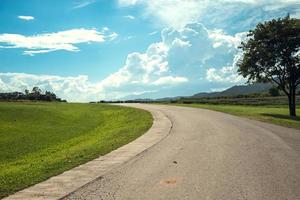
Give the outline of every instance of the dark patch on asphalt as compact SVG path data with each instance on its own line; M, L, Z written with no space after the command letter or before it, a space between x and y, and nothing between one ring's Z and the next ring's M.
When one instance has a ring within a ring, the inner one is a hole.
M169 185L173 185L177 183L177 180L174 178L170 178L172 179L168 179L161 182L163 184Z

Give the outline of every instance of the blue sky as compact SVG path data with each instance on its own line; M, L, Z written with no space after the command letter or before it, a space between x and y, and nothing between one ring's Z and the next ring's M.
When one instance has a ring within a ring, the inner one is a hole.
M70 101L88 101L104 99L154 98L169 96L188 95L204 91L216 91L224 89L236 84L242 84L246 81L237 75L235 63L242 56L237 47L246 36L246 32L262 21L285 16L288 12L293 17L300 17L300 2L296 0L219 0L215 1L199 0L54 0L0 0L0 17L1 21L0 32L0 92L19 91L37 86L45 90L51 90Z

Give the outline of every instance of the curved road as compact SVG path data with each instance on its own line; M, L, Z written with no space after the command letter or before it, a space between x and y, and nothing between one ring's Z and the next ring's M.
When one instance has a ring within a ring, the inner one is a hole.
M125 200L129 199L144 200L190 199L201 200L255 200L282 200L286 199L293 200L300 199L300 131L237 117L222 113L200 109L181 107L158 105L143 105L135 104L131 106L159 110L169 117L173 124L170 135L154 146L123 165L111 171L107 174L66 197L66 199L116 199Z

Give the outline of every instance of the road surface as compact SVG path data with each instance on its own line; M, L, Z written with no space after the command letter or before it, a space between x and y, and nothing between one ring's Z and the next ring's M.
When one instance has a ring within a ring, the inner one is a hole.
M123 165L117 168L66 197L66 199L101 199L108 200L112 199L121 200L169 200L185 200L224 200L300 200L300 131L237 117L222 113L201 109L159 105L143 105L135 104L132 106L148 109L157 109L164 113L173 122L173 127L168 137L164 139L154 146Z

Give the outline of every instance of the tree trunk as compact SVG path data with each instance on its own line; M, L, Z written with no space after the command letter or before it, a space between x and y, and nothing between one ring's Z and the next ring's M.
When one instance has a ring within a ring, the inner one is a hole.
M290 89L290 94L288 96L289 104L289 108L290 116L292 117L296 117L296 93L295 88L291 88L293 89Z

